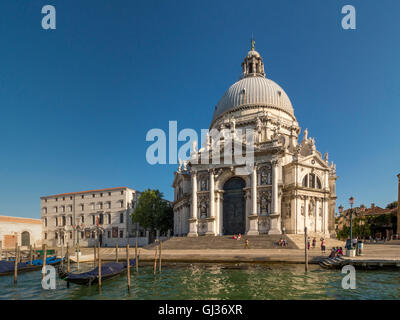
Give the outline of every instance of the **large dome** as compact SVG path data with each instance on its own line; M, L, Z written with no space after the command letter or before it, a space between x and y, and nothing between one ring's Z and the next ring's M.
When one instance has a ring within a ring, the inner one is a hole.
M279 109L288 113L294 117L294 111L290 100L288 96L282 88L278 84L271 80L263 77L256 76L254 77L248 77L241 80L232 85L226 92L216 106L212 122L225 112L241 106L261 106Z
M283 89L276 83L265 76L264 67L262 58L258 52L254 50L254 44L252 41L252 50L248 52L242 65L243 73L243 78L231 86L225 93L218 103L215 109L212 121L213 122L221 115L228 111L232 111L238 107L248 107L257 106L277 109L286 112L294 118L294 111L290 99Z

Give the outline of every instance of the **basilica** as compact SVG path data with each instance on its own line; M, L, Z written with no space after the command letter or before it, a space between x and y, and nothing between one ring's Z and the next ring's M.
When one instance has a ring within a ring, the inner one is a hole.
M205 149L212 158L214 145L209 142L197 151L194 146L190 159L180 164L178 169L174 174L174 235L179 236L187 236L192 237L206 235L216 236L238 234L256 235L263 234L302 234L307 226L308 233L325 237L335 236L334 224L336 194L335 190L336 178L336 166L328 161L328 152L323 155L317 150L314 138L310 137L306 128L300 137L301 129L296 119L291 101L285 91L275 82L267 77L261 55L255 50L254 41L242 64L242 74L239 80L228 89L216 105L209 129L223 130L252 129L255 133L253 155L254 163L249 174L241 173L236 167L244 165L234 162L228 164L211 162L207 163L195 161Z

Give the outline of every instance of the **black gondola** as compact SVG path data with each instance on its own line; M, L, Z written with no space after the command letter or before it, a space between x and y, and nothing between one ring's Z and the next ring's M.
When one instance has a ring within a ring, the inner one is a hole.
M17 269L18 273L20 273L42 269L42 262L44 262L40 259L36 259L38 260L33 260L31 265L30 261L24 262L19 262L17 265ZM15 261L6 261L2 260L4 261L0 261L0 276L4 276L14 274L15 265ZM54 266L60 264L60 263L62 259L58 259L55 257L50 257L46 259L46 265L50 265Z
M82 273L67 273L63 268L59 268L58 271L60 278L65 281L81 285L85 285L89 286L93 284L97 284L99 279L99 272L98 266L90 271ZM105 264L101 266L101 277L102 281L110 279L120 275L127 270L127 262L118 263L114 262L110 262ZM130 265L131 267L135 266L136 259L130 259Z

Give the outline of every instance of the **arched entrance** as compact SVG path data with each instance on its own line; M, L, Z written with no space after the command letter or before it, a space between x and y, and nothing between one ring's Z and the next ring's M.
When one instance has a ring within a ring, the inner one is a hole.
M25 231L21 233L21 246L30 246L30 236L29 232Z
M234 177L225 182L223 189L224 189L223 212L223 234L236 234L240 233L244 234L246 225L245 214L245 206L244 191L243 189L246 185L244 180L238 177Z

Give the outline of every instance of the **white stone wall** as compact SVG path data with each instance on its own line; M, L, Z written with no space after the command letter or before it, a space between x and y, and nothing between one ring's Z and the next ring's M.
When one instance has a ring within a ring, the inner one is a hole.
M41 215L44 226L43 231L43 238L46 244L50 246L67 245L74 246L79 241L79 246L94 246L97 242L97 233L94 233L96 229L97 219L102 213L103 217L103 222L101 226L104 230L102 237L102 246L114 246L118 243L121 246L128 244L136 243L136 235L132 236L132 229L134 225L128 221L136 203L137 197L137 192L131 188L122 187L108 189L96 190L89 192L85 192L69 194L65 194L41 197ZM145 236L139 238L140 245L144 245L148 238ZM73 225L79 225L81 229L76 232ZM62 218L65 217L65 226ZM113 234L113 230L118 232Z
M21 240L21 236L22 232L28 232L30 236L30 245L35 246L40 246L41 244L42 226L39 219L30 219L11 217L4 217L0 216L0 236L1 248L4 249L6 244L5 241L5 236L10 235L14 235L17 237L18 245L22 244ZM33 223L28 220L38 220Z

